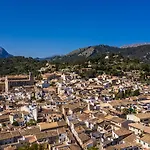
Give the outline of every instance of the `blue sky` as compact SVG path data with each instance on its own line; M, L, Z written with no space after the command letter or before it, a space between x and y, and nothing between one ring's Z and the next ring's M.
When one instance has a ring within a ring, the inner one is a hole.
M36 57L45 57L57 54L65 54L77 48L91 45L100 44L106 44L116 46L120 46L128 44L150 42L150 10L149 8L150 4L150 0L0 0L0 46L4 47L8 52L14 55L20 55Z

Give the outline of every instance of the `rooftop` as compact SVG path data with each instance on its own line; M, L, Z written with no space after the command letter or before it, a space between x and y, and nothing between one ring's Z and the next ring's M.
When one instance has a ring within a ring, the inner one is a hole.
M58 122L44 123L46 122L39 123L40 130L42 131L56 128L63 127L67 125L66 122L62 121Z
M135 115L137 117L141 119L145 119L150 118L150 113L139 113Z
M146 134L140 139L146 143L150 144L150 135L148 134Z
M114 133L120 137L121 136L129 135L133 133L132 132L126 129L122 128L118 130L115 130Z
M109 120L116 123L122 123L126 121L126 120L118 117L114 117Z
M87 142L87 141L91 139L89 136L84 133L83 133L79 134L79 136L80 140L84 143L83 144Z

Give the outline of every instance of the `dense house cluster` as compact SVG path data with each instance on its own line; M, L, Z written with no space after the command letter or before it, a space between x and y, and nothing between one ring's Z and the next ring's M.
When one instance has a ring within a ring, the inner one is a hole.
M143 83L137 82L134 78L109 76L104 74L97 77L86 80L81 78L78 74L66 72L55 72L51 73L42 74L42 80L38 81L35 81L31 74L27 77L21 76L7 77L0 81L5 83L4 86L5 91L1 91L0 100L0 150L15 150L26 145L38 144L39 145L44 145L44 149L53 150L84 150L94 148L108 150L135 150L150 149L150 99L149 86Z

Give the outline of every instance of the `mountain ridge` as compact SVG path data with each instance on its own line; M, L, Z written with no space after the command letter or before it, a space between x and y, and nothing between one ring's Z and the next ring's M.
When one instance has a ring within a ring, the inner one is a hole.
M49 57L43 58L36 58L34 59L41 60L59 61L63 61L62 62L67 60L68 62L70 61L74 61L80 59L85 59L101 55L101 54L114 53L118 53L126 57L136 58L142 60L142 61L146 61L150 63L150 43L145 43L143 44L137 44L127 45L122 47L118 47L101 44L102 45L86 46L88 47L79 48L68 53L69 54L63 55L57 55ZM0 58L6 58L14 56L10 54L3 48L3 47L0 47Z
M148 45L150 45L150 43L144 43L138 44L140 43L136 44L133 44L121 46L120 48L128 48L141 46Z
M103 54L112 53L118 53L126 57L140 59L142 61L150 63L150 44L136 44L136 46L132 45L134 46L120 47L118 47L106 45L101 44L101 45L88 46L88 47L81 48L74 50L67 54L62 56L56 55L58 56L53 57L49 57L45 60L55 61L64 62L70 62L83 59L86 59L99 56Z
M3 48L3 47L0 47L0 58L6 58L14 56L10 54Z

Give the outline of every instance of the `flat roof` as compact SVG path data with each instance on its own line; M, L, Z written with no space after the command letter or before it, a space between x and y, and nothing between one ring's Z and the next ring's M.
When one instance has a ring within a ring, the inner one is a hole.
M43 131L41 130L46 130L56 128L58 127L58 123L56 122L53 122L49 123L39 123L40 130Z

